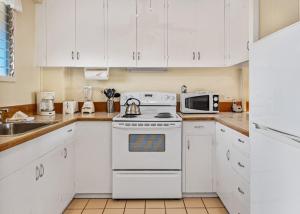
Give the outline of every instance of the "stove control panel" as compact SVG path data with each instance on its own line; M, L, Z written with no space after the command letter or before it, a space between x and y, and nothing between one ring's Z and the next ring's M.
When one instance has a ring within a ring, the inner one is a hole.
M129 92L127 93L122 93L121 96L120 103L121 105L125 105L126 101L130 98L135 98L139 100L140 100L142 107L143 105L147 106L151 105L164 106L176 106L177 102L175 93L171 93L153 92Z
M113 122L113 128L181 128L181 122Z

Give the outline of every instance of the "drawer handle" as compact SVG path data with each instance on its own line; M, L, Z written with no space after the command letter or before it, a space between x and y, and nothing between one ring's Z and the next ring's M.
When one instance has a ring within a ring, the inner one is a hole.
M73 131L72 129L71 129L66 132L70 132L69 133Z
M222 129L219 130L222 132L226 132L226 130Z
M204 128L204 126L200 125L198 126L194 126L194 128L199 129Z
M239 142L244 144L246 142L242 140L243 139L238 139Z
M240 168L245 168L245 164L244 166L241 162L238 162L238 166L242 167Z
M245 195L245 192L239 187L238 186L238 191L243 195Z
M64 148L64 158L66 159L68 155L68 153L67 148Z

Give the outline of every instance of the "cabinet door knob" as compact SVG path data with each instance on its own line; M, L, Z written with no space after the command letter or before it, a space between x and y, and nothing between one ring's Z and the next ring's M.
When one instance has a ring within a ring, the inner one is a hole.
M137 58L139 61L141 57L141 53L139 52L138 52Z
M40 174L39 172L39 176L41 179L44 175L44 168L43 164L40 164L40 169L39 170Z
M80 52L77 52L77 60L81 59L80 58Z
M222 132L226 132L226 130L222 129L219 130Z
M243 195L246 193L239 187L238 186L238 191Z
M199 62L201 58L201 55L199 51L198 52L198 58Z
M238 139L239 142L244 144L246 142L242 140L243 139Z
M76 59L75 58L75 54L73 50L71 54L72 60Z
M244 166L241 162L238 162L238 166L242 168L245 168L245 164Z
M193 59L194 61L196 59L196 55L194 51L193 53Z
M228 150L226 154L227 159L229 162L230 158L230 150Z
M64 148L64 158L66 159L68 155L68 153L67 148Z
M188 145L188 150L190 150L190 140L188 140L187 145L188 143L187 147Z
M36 166L36 167L35 171L36 169L35 173L35 177L36 181L38 181L40 177L40 171L38 166Z
M135 61L135 54L134 50L132 55L133 61Z

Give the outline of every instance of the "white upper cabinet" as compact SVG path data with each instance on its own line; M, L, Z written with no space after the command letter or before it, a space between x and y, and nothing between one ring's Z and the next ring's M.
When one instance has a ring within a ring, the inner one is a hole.
M217 67L224 66L225 62L224 53L225 55L224 26L224 1L216 0L190 0L186 1L176 0L168 0L168 67Z
M75 17L76 19L75 10L75 0L46 0L46 22L47 30L46 37L47 44L46 46L47 66L59 67L70 66L74 66L75 58Z
M50 67L102 67L106 66L105 55L105 15L104 0L47 0L46 3L46 41L46 65Z
M108 45L108 67L135 67L136 65L137 54L136 51L136 0L108 0L108 27L107 31Z
M167 24L166 15L165 0L138 0L137 3L137 67L167 67L166 54L166 48Z
M196 59L197 43L197 23L198 9L197 7L199 0L190 0L186 1L178 0L168 0L168 67L195 67L197 63Z
M226 9L226 38L227 46L226 51L227 49L226 58L226 65L231 66L229 65L234 65L248 60L249 44L249 0L227 0Z
M105 53L105 9L104 0L76 0L76 67L102 67L106 66Z

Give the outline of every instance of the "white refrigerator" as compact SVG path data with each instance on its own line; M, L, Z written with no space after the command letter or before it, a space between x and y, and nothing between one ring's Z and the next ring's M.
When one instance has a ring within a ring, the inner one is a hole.
M260 40L254 44L250 54L250 129L251 151L251 214L300 214L300 23L297 23Z

